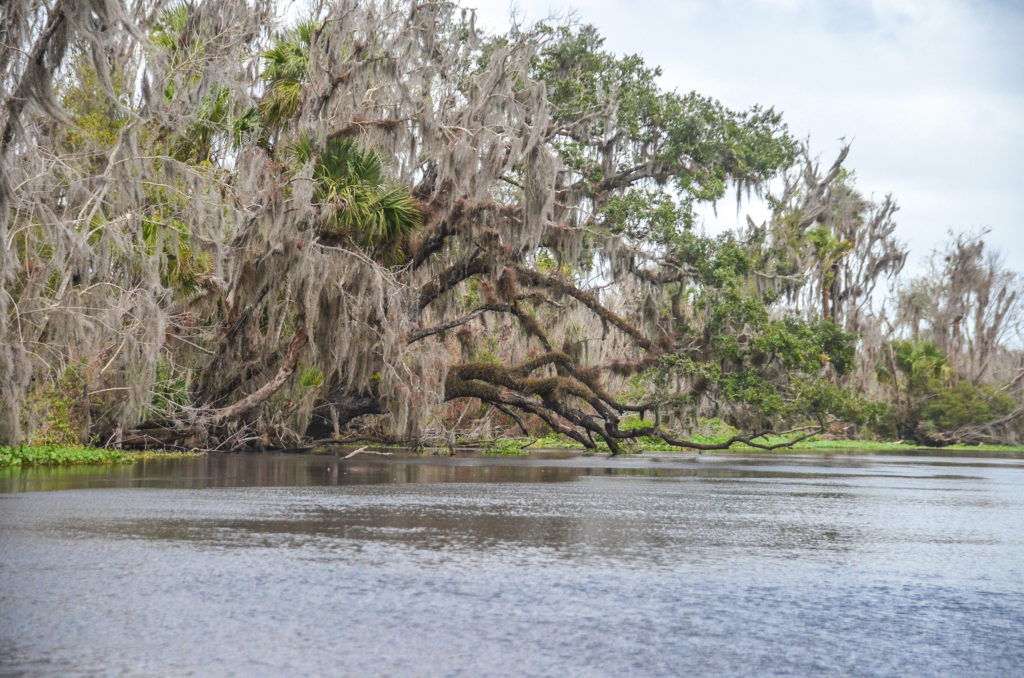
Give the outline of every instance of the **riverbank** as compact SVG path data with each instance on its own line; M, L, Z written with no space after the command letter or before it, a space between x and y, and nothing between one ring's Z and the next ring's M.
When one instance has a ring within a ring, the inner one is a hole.
M25 445L21 446L0 446L0 468L28 466L85 465L112 464L130 464L144 459L195 456L203 453L195 452L165 451L131 451L72 445Z
M27 445L15 447L0 445L0 469L15 467L122 464L131 464L148 459L199 456L207 453L198 451L185 452L156 450L136 451L67 445ZM787 447L782 447L769 451L781 454L793 452L846 453L944 451L987 452L1024 454L1024 447L1003 445L952 445L940 448L929 448L901 441L876 441L808 439ZM419 449L426 454L480 454L488 456L527 456L536 451L564 450L569 453L586 451L581 445L560 436L549 435L540 439L504 438L480 441L460 441L454 448L425 446ZM659 441L642 440L622 451L624 456L649 452L692 453L692 449L669 446ZM706 451L705 454L764 453L765 450L740 443L727 449ZM392 445L371 445L378 449L408 453L412 448ZM336 452L339 448L348 449L351 445L318 447L317 452ZM712 436L699 438L697 442L712 444L724 442ZM597 452L608 453L607 447L599 443ZM765 444L775 444L782 440L772 437Z
M928 447L907 441L891 441L828 439L813 437L790 445L767 450L742 443L737 443L727 449L704 450L705 454L765 452L785 453L792 452L883 452L952 451L1024 453L1024 446L998 445L969 445L957 444L940 447ZM466 443L467 447L478 448L484 454L502 456L514 456L530 454L531 450L550 449L583 450L583 446L562 436L551 435L535 439L501 438L473 443ZM662 441L648 438L642 438L623 447L622 454L634 454L648 452L694 452L694 449L672 446ZM708 445L722 444L729 438L725 436L693 436L693 442ZM778 436L761 437L756 441L770 446L785 442L785 438ZM598 451L608 452L607 446L598 440Z

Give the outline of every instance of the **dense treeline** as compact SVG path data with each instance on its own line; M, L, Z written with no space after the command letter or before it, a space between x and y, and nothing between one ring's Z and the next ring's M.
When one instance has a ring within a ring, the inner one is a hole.
M354 434L410 441L552 430L591 448L603 441L613 452L641 435L679 446L769 445L768 433L877 436L926 442L1020 442L1024 397L1020 281L985 246L983 233L953 234L921 279L900 278L908 252L896 235L894 199L876 202L859 193L843 147L834 163L821 165L770 107L732 111L710 97L661 90L655 69L637 57L612 55L587 25L544 23L490 36L476 29L473 11L440 1L323 2L299 23L278 28L273 0L195 2L16 0L0 8L0 130L0 443L89 441L114 446L287 447ZM761 195L771 207L771 219L713 237L700 231L695 214L730 190ZM711 444L695 438L711 421L740 433Z

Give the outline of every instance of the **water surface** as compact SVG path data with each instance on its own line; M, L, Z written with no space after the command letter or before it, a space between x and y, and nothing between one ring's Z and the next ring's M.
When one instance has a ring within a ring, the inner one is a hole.
M292 675L567 676L688 675L1024 676L1024 460L1013 457L813 455L502 458L396 458L283 455L224 455L194 459L149 461L126 467L11 470L0 476L0 675Z

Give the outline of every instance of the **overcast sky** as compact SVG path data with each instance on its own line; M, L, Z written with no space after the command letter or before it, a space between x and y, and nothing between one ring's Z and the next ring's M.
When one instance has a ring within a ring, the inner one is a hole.
M992 229L988 241L1002 252L1009 267L1024 273L1024 1L1015 0L516 0L515 6L528 23L573 9L582 22L596 25L612 52L641 54L649 64L663 67L663 87L711 95L734 109L758 103L781 110L794 136L807 139L824 164L832 161L844 138L853 143L847 165L856 171L860 190L877 199L892 191L902 209L897 213L898 233L911 247L911 268L917 271L930 251L944 243L947 230ZM480 23L494 30L509 27L509 0L464 0L463 5L477 7ZM717 217L735 225L735 203L720 204Z

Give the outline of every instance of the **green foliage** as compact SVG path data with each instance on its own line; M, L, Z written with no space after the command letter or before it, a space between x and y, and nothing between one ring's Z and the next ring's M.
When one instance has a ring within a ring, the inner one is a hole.
M162 264L160 268L162 283L186 300L194 298L202 292L201 279L208 273L210 266L209 256L193 248L189 226L180 217L185 197L178 194L170 194L163 186L149 186L147 192L150 204L142 217L141 242L146 258L159 257Z
M201 456L201 452L190 452L151 450L140 452L101 448L73 444L69 445L36 445L0 446L0 469L15 467L72 465L129 464L142 460L158 458L179 458Z
M124 72L114 65L110 80L117 97L116 103L104 96L103 87L92 61L79 49L71 60L71 71L59 87L61 104L70 115L74 125L65 130L67 144L73 151L90 151L87 162L97 172L105 158L99 153L115 145L128 118L126 114L131 104ZM145 257L161 256L163 261L162 276L165 284L188 298L199 292L198 278L209 268L207 259L194 251L190 241L189 228L179 215L189 198L175 192L173 187L155 182L145 185L146 197L149 203L142 213L142 244ZM219 88L209 96L202 98L195 113L195 120L182 135L149 128L145 136L160 150L166 151L179 160L208 160L213 138L228 115L229 94L226 88ZM173 51L175 62L184 61L187 43L180 34L185 25L186 5L180 5L162 14L152 34L157 45ZM121 218L123 214L107 214L98 210L87 224L91 242L96 242L112 220ZM126 266L138 268L136 253L123 252ZM171 80L167 96L174 96L175 81Z
M717 417L711 418L702 418L698 419L697 424L691 432L691 438L698 442L702 442L714 440L726 440L740 433L737 428Z
M818 378L797 381L794 388L794 399L791 408L794 415L809 416L818 421L823 421L832 416L843 422L859 425L875 422L881 415L884 408L881 404L857 394L850 389L841 386L828 379Z
M146 418L159 419L170 416L179 411L188 403L189 381L190 371L175 370L168 361L162 360L157 364L156 375L151 402L145 414Z
M201 64L207 50L208 28L190 20L189 13L195 10L190 3L181 3L169 7L160 14L151 32L153 42L169 60L169 70L164 83L163 96L168 103L180 99L189 111L189 121L185 123L184 130L161 130L159 137L166 146L169 155L180 162L197 163L210 163L217 138L227 139L232 129L239 106L231 89L223 85L206 85L207 78L195 68ZM203 88L203 93L195 92L196 88Z
M160 13L153 26L151 35L154 45L171 55L175 63L179 64L192 56L190 46L195 45L189 39L185 32L189 8L188 3L180 2L169 7Z
M905 340L892 342L893 360L898 371L906 381L906 387L915 392L924 392L942 387L952 377L952 369L945 354L938 346L929 341ZM879 367L879 375L884 379L892 380L898 375L892 375L887 362L881 361Z
M921 411L922 418L940 431L951 431L967 425L984 423L1008 414L1016 408L1012 396L987 386L977 386L963 381L951 387L938 389L924 405Z
M321 234L329 237L348 238L355 241L369 253L388 264L400 264L404 259L403 242L419 228L422 222L422 216L407 186L387 186L382 160L373 150L364 148L352 139L336 138L329 140L323 149L315 149L309 137L301 137L291 148L291 155L298 165L314 162L314 177L317 199L326 212L326 217L321 226Z
M233 122L233 142L237 147L250 140L265 148L270 148L272 136L296 116L302 103L303 93L309 81L309 63L310 55L324 27L321 23L311 20L304 20L280 34L274 41L273 45L262 54L263 69L260 77L265 87L263 96L258 104L250 108ZM343 48L341 54L343 60L344 54Z
M765 240L752 237L744 242L731 232L712 237L688 229L672 230L666 217L659 228L666 259L690 273L689 280L678 288L680 307L684 304L691 310L674 324L676 349L659 356L658 363L643 375L655 403L669 407L682 416L697 416L709 398L729 406L732 423L773 422L827 421L835 416L852 421L866 421L874 416L868 403L835 384L852 370L855 362L855 337L830 320L817 320L771 310L778 295L763 292L755 282L758 275L773 274L774 259L765 252ZM625 201L611 200L609 214L618 215ZM636 192L628 199L639 203Z
M74 152L86 151L95 154L91 158L95 168L100 169L103 158L97 153L114 147L127 120L125 111L130 102L123 72L115 66L110 78L110 84L114 87L117 98L116 102L105 96L100 77L87 53L81 47L76 49L71 59L69 72L58 85L58 97L62 107L70 118L72 125L62 130L67 147Z
M839 240L828 227L820 226L808 230L806 237L809 244L818 258L826 266L838 260L853 248L853 243L845 240Z
M1009 414L1017 407L1012 397L1005 392L985 385L977 385L959 379L942 350L932 342L923 340L900 340L890 344L891 356L882 358L876 368L880 382L893 384L900 395L890 408L880 428L883 432L928 443L933 443L937 435L970 426L981 425Z
M86 430L78 405L84 383L81 369L75 365L66 369L55 379L42 382L29 397L27 407L22 411L23 426L30 431L29 444L37 446L57 446L76 445Z
M572 133L561 140L559 149L568 166L580 173L590 190L597 190L602 182L611 179L599 154L588 146L591 140L617 139L614 172L620 177L643 164L653 169L653 179L660 184L671 182L680 193L703 200L715 200L723 195L730 180L749 186L768 179L793 161L797 145L788 134L779 114L756 106L742 113L731 111L713 99L693 93L662 92L656 83L661 69L647 66L637 54L619 58L603 49L604 39L591 27L541 25L537 30L544 47L534 62L533 76L546 83L554 120L571 126Z
M307 388L319 388L323 383L324 379L322 371L317 366L310 366L303 370L299 379L300 386Z
M525 447L524 441L505 438L499 438L485 443L483 450L483 454L493 456L524 456L530 453Z
M43 444L17 446L0 446L0 468L15 466L124 463L132 461L131 454L120 450L112 450L73 445Z
M563 435L552 431L542 437L535 439L530 446L535 449L557 449L570 448L574 449L580 447L579 443L570 439Z
M854 335L844 332L830 320L805 322L794 317L788 317L782 320L765 322L762 332L750 341L753 353L776 357L787 370L814 373L829 365L841 376L847 374L854 364Z
M465 312L469 312L475 309L481 304L482 298L480 291L480 285L477 280L471 279L465 286L465 292L460 298L460 308Z
M679 236L680 230L692 228L694 217L692 207L693 201L689 200L679 203L665 190L645 189L633 189L622 194L610 197L601 209L606 228L612 233L620 234L633 240L664 246L674 243Z
M314 21L302 21L276 39L272 47L263 53L264 69L262 77L267 86L265 95L259 106L259 111L264 123L271 127L279 126L294 117L301 102L302 91L308 79L309 54L315 39L321 29L321 25Z
M849 373L854 363L854 335L844 332L832 321L808 321L792 315L772 320L765 302L746 290L743 281L751 261L734 239L726 237L713 240L699 236L686 237L703 285L693 293L694 307L706 309L704 316L691 326L679 328L693 339L681 339L682 350L666 353L645 375L653 389L654 400L682 411L695 411L707 394L737 406L737 420L764 417L787 419L806 417L822 421L832 416L864 420L866 404L835 384L834 379ZM692 385L680 394L676 386L680 381Z

